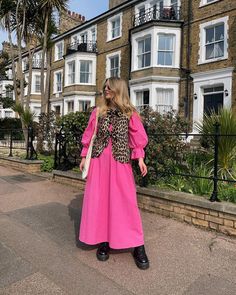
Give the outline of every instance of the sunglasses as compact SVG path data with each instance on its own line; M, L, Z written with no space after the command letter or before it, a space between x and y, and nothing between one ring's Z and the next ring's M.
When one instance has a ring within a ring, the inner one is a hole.
M110 89L109 85L105 85L104 87L104 91L107 91L105 90L111 91L111 87Z

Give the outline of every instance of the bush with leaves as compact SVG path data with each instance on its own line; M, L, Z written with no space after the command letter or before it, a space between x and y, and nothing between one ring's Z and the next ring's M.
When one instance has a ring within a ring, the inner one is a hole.
M57 126L58 124L58 129L61 129L66 139L67 145L67 151L73 158L78 159L80 155L82 148L81 140L83 132L87 126L88 122L91 112L93 109L91 107L88 111L84 112L80 112L70 113L58 119Z
M23 134L21 130L21 120L17 118L4 118L0 119L0 139L3 139L10 134L10 130L12 130L13 138L13 139L18 140L23 140L24 138Z
M188 125L186 121L179 116L174 112L169 112L162 115L158 112L154 111L150 108L146 108L141 114L143 122L148 134L149 141L148 145L146 149L146 156L145 161L148 167L148 171L147 178L149 184L155 184L159 178L168 174L168 175L176 172L176 170L185 165L183 155L189 150L189 146L184 140L183 136L177 134L184 133L188 129ZM134 164L134 169L137 181L142 184L139 170L136 164ZM165 135L170 134L172 135Z

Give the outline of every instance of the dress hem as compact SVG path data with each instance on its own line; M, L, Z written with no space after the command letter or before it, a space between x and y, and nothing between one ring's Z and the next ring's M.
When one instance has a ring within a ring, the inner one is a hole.
M118 249L116 250L123 249L127 249L136 247L144 245L144 241L137 243L131 244L129 245L117 246L111 243L107 240L104 240L96 242L86 242L81 239L79 239L80 241L81 242L88 245L96 245L104 242L108 242L109 243L109 247L112 249Z

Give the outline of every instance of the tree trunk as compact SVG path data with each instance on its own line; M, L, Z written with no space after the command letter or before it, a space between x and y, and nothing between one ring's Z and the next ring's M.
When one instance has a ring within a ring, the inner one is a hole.
M48 29L49 11L45 11L45 16L44 33L43 43L42 56L41 74L41 113L46 113L47 109L46 99L45 98L45 93L44 80L46 77L46 81L48 77L46 76L44 79L44 72L45 56L47 48L47 41Z
M8 38L10 45L10 56L12 63L12 75L13 81L14 93L15 99L16 101L18 97L17 86L16 72L15 68L14 51L12 39L11 32L10 23L9 16L10 18L9 13L6 18L6 25L8 34Z
M18 67L17 76L20 81L20 102L23 106L24 104L24 77L22 69L22 43L24 27L25 14L25 10L23 11L24 15L23 17L23 21L22 28L20 25L18 16L19 10L20 0L18 0L17 4L16 13L16 33L17 37L18 55Z
M36 46L32 51L30 44L31 44L29 40L28 39L27 45L28 51L28 53L29 57L28 55L29 70L28 87L27 91L26 106L25 104L26 109L29 109L30 102L30 98L32 85L32 74L33 62L33 58Z
M46 109L46 113L50 112L49 111L49 107L50 93L50 82L51 76L50 78L51 64L51 49L47 51L47 72L46 77L47 77L46 81L45 92L45 99Z

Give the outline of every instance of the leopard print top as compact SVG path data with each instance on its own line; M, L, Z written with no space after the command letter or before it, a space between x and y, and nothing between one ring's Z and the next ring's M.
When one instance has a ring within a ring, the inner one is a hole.
M106 116L102 117L99 117L98 122L98 130L97 135L95 139L92 151L92 158L99 157L105 148L109 143L110 137L112 141L112 153L115 160L124 163L128 163L130 160L130 149L128 143L128 132L129 120L121 111L117 110L113 110L109 109ZM112 131L109 130L110 125L112 125Z

